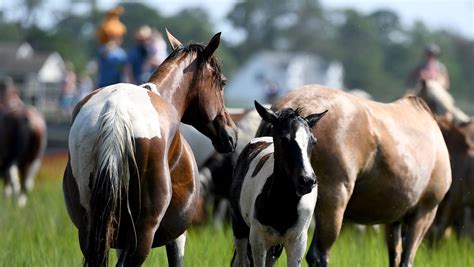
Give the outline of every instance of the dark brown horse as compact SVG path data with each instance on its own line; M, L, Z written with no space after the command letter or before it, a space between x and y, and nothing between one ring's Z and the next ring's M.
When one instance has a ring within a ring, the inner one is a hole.
M451 183L451 172L448 152L440 130L430 110L422 100L416 97L407 97L388 104L363 99L338 90L314 85L309 85L291 92L277 101L272 108L277 111L287 108L302 108L304 115L330 110L314 132L316 138L324 140L312 154L312 164L318 178L319 196L315 211L316 227L313 239L306 258L310 266L327 266L330 249L338 237L344 217L361 224L386 224L386 237L388 246L390 266L412 266L416 251L435 216L437 207L448 190ZM258 135L267 135L270 130L266 125L261 125Z
M471 222L469 220L471 210L474 206L474 144L470 138L474 131L474 122L458 125L447 116L436 118L442 132L449 151L453 181L451 187L443 200L439 206L436 217L430 230L431 238L436 241L442 237L448 227L453 226L457 237L465 237L469 234Z
M79 231L79 242L85 258L85 266L106 266L109 247L121 250L117 266L141 266L152 248L166 245L169 266L181 266L183 262L186 229L192 221L199 193L199 183L196 162L189 146L179 131L179 121L190 124L211 139L216 150L229 153L235 149L237 138L236 128L224 106L223 89L225 82L215 53L220 41L220 34L216 34L207 45L191 44L184 46L174 37L168 33L173 52L158 68L147 84L140 86L129 84L118 84L99 89L93 92L76 106L69 138L69 161L64 175L63 188L69 215Z
M3 177L5 183L4 190L4 194L8 196L12 195L18 198L18 202L19 206L25 206L27 199L27 192L32 189L35 177L40 166L42 156L46 146L46 125L44 120L40 113L33 107L24 104L20 99L12 82L6 81L0 85L0 177Z

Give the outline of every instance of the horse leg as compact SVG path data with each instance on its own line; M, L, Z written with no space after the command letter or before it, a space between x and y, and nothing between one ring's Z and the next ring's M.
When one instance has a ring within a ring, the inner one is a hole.
M283 251L284 248L283 245L279 244L277 245L272 247L267 251L266 266L273 266L281 255ZM303 251L303 256L304 254L304 249ZM306 248L306 243L305 246Z
M267 252L269 248L265 242L262 238L260 233L256 230L254 228L250 230L250 234L249 238L251 246L252 253L254 266L265 266L267 256Z
M472 228L470 221L472 216L471 212L471 208L467 205L465 205L462 210L460 220L461 225L458 228L458 237L461 238L466 238L470 236L470 234L472 234L471 228Z
M238 239L234 236L234 241L235 249L231 262L231 266L234 267L239 267L250 266L250 261L248 255L248 245L249 241L248 238L244 238Z
M338 237L342 226L344 213L349 199L352 192L353 187L346 187L349 183L345 185L340 184L324 186L319 186L320 192L319 191L318 201L315 212L316 225L311 244L306 256L306 260L309 266L321 266L326 267L328 264L328 258L330 249ZM325 192L324 188L329 188Z
M137 247L133 250L130 248L122 253L126 253L124 256L125 260L123 260L123 266L141 266L144 262L151 250L154 238L155 233L160 220L156 219L143 219L139 224L138 222L136 226L137 236Z
M3 195L5 199L8 199L12 197L13 193L13 188L11 184L11 178L10 180L6 171L2 173L1 172L0 176L4 181Z
M25 165L27 166L22 166L21 171L21 177L20 181L21 187L21 191L18 202L20 206L22 206L26 205L27 199L27 193L30 192L34 185L34 180L38 171L40 167L41 163L40 159L36 159L30 164Z
M460 192L455 188L451 187L451 188L445 196L441 203L438 205L436 217L435 217L433 222L427 233L427 238L431 247L437 244L443 237L448 227L453 224L455 219L461 208L461 200L462 194L456 194L453 192ZM456 186L457 184L453 185Z
M116 265L116 267L124 267L125 265L125 260L128 254L128 250L124 249L117 249L116 251L117 253L118 261Z
M19 170L17 165L16 164L12 164L7 170L5 174L5 183L4 194L6 198L15 197L13 198L17 198L21 188L20 183Z
M168 266L173 267L180 267L184 266L184 256L185 248L186 236L186 232L183 233L183 234L169 244L166 244L166 249L168 262Z
M285 250L287 253L287 266L290 267L296 267L301 266L305 251L306 247L307 239L307 235L306 233L302 233L302 234L298 240L294 240L293 242L287 242L289 243L285 246Z
M229 208L229 203L226 199L219 197L217 197L214 202L214 220L213 218L214 223L214 227L221 229L225 221Z
M141 200L141 214L139 219L135 226L136 234L136 248L127 248L127 254L124 262L124 266L141 266L151 250L157 229L158 229L171 202L172 189L169 181L171 181L168 170L164 164L160 166L165 172L161 172L157 177L142 177L147 180L147 186L148 190L146 190L144 185L141 187L142 191L140 196ZM130 199L134 199L131 195Z
M406 234L403 241L403 249L401 257L400 267L409 267L413 266L413 262L418 248L425 234L432 223L436 214L437 207L435 207L431 209L425 208L419 208L412 214L404 219L404 223L406 228Z
M339 235L342 225L344 209L340 209L342 210L335 211L325 218L320 218L316 214L316 226L311 244L306 257L306 260L309 266L313 266L324 267L328 266L329 256L330 249L336 240ZM325 222L321 221L323 220L328 220Z
M396 222L394 223L385 225L385 240L387 245L389 257L389 261L390 267L394 267L399 266L401 257L402 247L401 224L400 222Z
M63 177L63 190L66 207L68 214L75 226L77 227L80 247L83 255L86 255L87 247L87 240L88 236L87 229L88 219L86 209L80 204L80 200L79 191L76 181L72 173L70 162L68 161Z
M240 216L238 218L233 212L231 217L232 223L232 227L234 239L235 250L231 262L231 266L237 267L246 266L250 266L250 260L248 256L249 234L249 229L248 227Z

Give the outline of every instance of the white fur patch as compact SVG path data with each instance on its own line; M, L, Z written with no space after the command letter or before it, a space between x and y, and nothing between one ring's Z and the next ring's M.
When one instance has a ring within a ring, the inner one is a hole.
M34 185L34 180L41 166L41 160L38 158L34 160L29 169L25 178L25 183L26 189L27 191L31 191Z
M131 121L133 136L135 138L146 138L161 137L159 117L149 98L147 89L135 85L122 83L106 87L91 97L87 103L86 102L77 115L71 127L69 137L69 145L72 173L75 178L78 185L82 205L87 209L90 197L89 178L96 167L96 155L93 155L93 150L98 134L100 118L101 114L105 114L104 107L108 107L108 112L112 111L116 111L123 116L129 116L124 120Z
M295 140L298 144L301 150L303 163L304 173L309 176L313 173L313 168L312 170L311 162L308 156L307 149L308 151L308 146L309 132L305 131L304 127L299 127L301 128L298 128L295 134Z
M250 221L254 212L254 205L256 197L259 195L268 177L272 176L274 165L274 158L272 154L262 167L256 177L251 177L251 176L262 157L270 153L274 153L274 147L272 142L272 144L260 152L253 160L250 164L248 171L243 182L241 194L239 202L241 209L242 216L248 225L250 225ZM271 137L261 137L259 138L254 138L251 142L255 143L261 141L273 142Z
M176 242L178 250L178 255L181 259L184 258L185 252L186 234L186 232L184 233L176 239Z
M254 138L251 140L250 141L251 144L258 143L258 142L273 143L273 138L270 136L262 136L264 137L260 137Z
M154 83L146 83L139 86L142 87L151 91L159 95L160 95L160 94L157 87Z

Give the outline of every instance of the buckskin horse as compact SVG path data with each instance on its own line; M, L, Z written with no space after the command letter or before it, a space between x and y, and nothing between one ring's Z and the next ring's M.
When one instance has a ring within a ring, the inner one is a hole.
M316 85L309 85L293 91L278 100L272 107L275 112L287 108L302 108L304 115L331 110L313 131L316 138L323 140L313 152L311 157L312 165L318 177L318 200L315 211L316 228L306 259L310 266L327 266L330 248L338 237L344 217L360 224L385 224L390 266L411 266L418 248L436 213L437 207L448 190L451 183L451 174L449 156L442 134L430 110L420 98L412 96L403 98L391 103L380 103L360 98L341 91ZM263 122L258 132L258 136L268 135L272 128Z
M7 197L12 195L17 198L19 207L25 206L27 199L27 193L32 189L35 177L41 164L41 158L44 152L46 145L46 124L42 116L34 107L26 105L22 102L12 82L7 80L0 85L0 177L3 177L5 183L4 188L4 195Z
M67 209L73 222L78 229L80 246L87 266L107 266L108 249L115 248L119 250L118 266L141 266L152 248L166 245L169 266L181 266L183 262L186 230L193 218L199 192L199 183L196 162L189 146L179 131L179 121L190 124L211 139L216 150L220 152L232 152L235 148L237 137L236 128L225 108L223 98L224 77L221 73L221 65L215 53L220 41L220 33L216 34L207 45L196 44L182 45L180 41L167 32L173 50L169 57L159 66L146 85L140 86L120 83L95 90L75 107L69 138L69 160L64 174L63 187Z
M271 124L273 128L272 136L261 137L252 139L239 156L235 169L235 173L230 192L230 196L232 215L232 227L234 236L235 250L232 266L250 266L247 248L250 243L254 266L272 266L274 261L273 252L280 250L284 247L288 255L287 262L290 267L300 266L306 249L307 231L311 221L316 202L317 195L316 178L309 158L316 142L311 130L326 113L312 114L305 117L300 116L301 110L288 108L276 113L255 102L256 109L263 120Z

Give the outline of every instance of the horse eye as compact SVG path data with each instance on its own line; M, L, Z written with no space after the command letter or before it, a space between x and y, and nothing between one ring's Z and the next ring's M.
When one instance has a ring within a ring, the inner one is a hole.
M222 79L221 83L223 87L224 85L225 87L227 80L226 79Z

